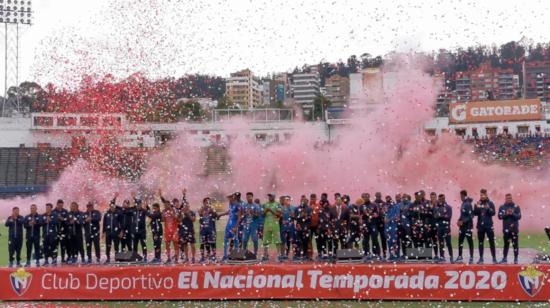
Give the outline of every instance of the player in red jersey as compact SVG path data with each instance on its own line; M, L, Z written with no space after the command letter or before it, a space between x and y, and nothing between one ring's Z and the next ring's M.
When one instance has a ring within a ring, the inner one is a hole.
M178 228L179 221L178 220L178 215L176 211L170 202L162 197L162 193L159 189L159 196L164 206L162 213L162 218L164 225L164 236L167 258L167 263L170 263L172 261L171 250L171 242L174 247L174 262L177 263L179 258Z

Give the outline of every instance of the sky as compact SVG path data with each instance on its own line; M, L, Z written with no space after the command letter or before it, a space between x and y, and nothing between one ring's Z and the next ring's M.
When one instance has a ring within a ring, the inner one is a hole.
M368 52L373 55L383 55L392 51L432 51L441 48L453 48L482 44L500 44L525 37L537 42L550 42L549 21L544 12L550 12L550 1L319 1L256 1L234 0L228 1L118 0L33 0L34 24L21 30L20 80L35 80L42 84L49 82L68 85L74 84L84 75L102 76L108 73L120 78L138 72L150 77L179 76L188 73L204 73L225 76L234 71L249 67L258 75L290 70L305 63L317 63L321 60L333 61L344 60L350 55ZM3 81L3 69L0 73Z

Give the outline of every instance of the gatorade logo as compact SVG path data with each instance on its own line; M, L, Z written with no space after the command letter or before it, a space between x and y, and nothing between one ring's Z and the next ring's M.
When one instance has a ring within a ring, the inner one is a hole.
M451 109L451 116L454 121L459 122L466 120L466 108L465 104L458 104Z

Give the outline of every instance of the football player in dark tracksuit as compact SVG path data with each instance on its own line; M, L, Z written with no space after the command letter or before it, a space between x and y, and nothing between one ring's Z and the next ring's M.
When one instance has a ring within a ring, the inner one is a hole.
M97 210L94 209L94 205L91 201L87 205L87 211L82 213L84 224L84 228L86 247L87 261L90 265L92 262L92 245L95 252L96 261L99 263L100 261L100 231L101 213Z
M183 250L182 258L184 259L184 262L188 262L195 263L195 246L196 240L194 227L194 223L196 219L196 213L190 209L189 203L184 202L180 211L179 216L178 235L180 243L180 246ZM189 259L189 254L191 256Z
M143 258L143 262L147 262L147 257L146 234L146 219L148 211L149 210L147 204L138 199L134 199L135 201L135 207L133 207L133 216L132 221L131 236L133 240L132 246L135 253L137 253L138 248L138 244L141 245Z
M401 244L402 254L402 258L407 258L407 248L412 247L411 233L411 229L409 208L411 204L410 196L407 194L403 194L401 197L398 193L396 196L396 202L399 206L400 210L400 217L398 225L398 231L399 241Z
M114 244L114 250L115 254L120 252L119 247L121 231L121 214L115 203L111 202L108 210L103 216L103 228L102 232L105 238L106 250L106 263L110 263L110 254L112 245Z
M134 208L130 206L130 200L124 200L123 205L120 211L121 211L121 251L133 251L132 246L133 241L132 238L132 234L131 230L133 225L134 212Z
M329 252L332 247L332 237L334 232L332 223L336 217L334 212L330 210L330 205L328 201L322 199L319 203L321 208L320 209L319 216L318 233L320 244L321 249L318 253L320 259L324 261L329 259Z
M457 263L463 263L463 252L464 240L466 239L468 243L469 249L469 256L470 254L469 263L472 264L473 262L473 257L474 249L472 236L473 222L473 209L472 205L473 201L467 194L467 190L462 190L460 193L460 197L462 202L460 210L460 216L457 224L459 228L458 241L458 257L456 260Z
M452 208L446 202L444 193L438 196L438 201L436 206L433 211L436 228L437 238L439 249L439 258L435 259L438 261L445 262L445 248L447 248L450 258L450 262L454 264L453 255L453 251L451 239L451 230Z
M334 207L336 211L336 221L335 223L337 232L337 236L338 242L340 249L344 249L348 248L348 246L350 235L350 210L344 199L346 196L341 197L337 197Z
M77 258L80 253L82 263L85 263L84 249L83 244L83 236L82 229L84 222L82 215L78 208L78 204L75 202L71 202L70 209L67 217L68 243L69 258L68 261L70 263L77 263Z
M56 204L56 208L52 212L56 217L58 224L58 240L57 242L59 246L59 250L61 257L61 263L65 263L68 259L69 250L68 239L68 227L67 223L68 215L68 211L64 207L64 200L59 199Z
M346 247L352 249L359 249L361 238L361 209L365 201L361 198L358 198L354 204L349 205L349 238Z
M199 224L200 244L201 256L200 263L205 263L209 259L215 262L216 260L216 222L219 218L219 216L214 210L211 206L211 199L207 197L203 199L203 206L199 210Z
M161 263L161 248L163 237L162 214L160 210L160 206L158 203L154 203L151 210L146 214L150 219L150 225L153 238L154 252L154 259L151 261L154 263Z
M503 233L504 241L503 254L503 258L500 263L505 264L507 263L507 257L509 249L510 241L513 245L514 260L514 264L518 264L519 246L518 238L519 234L519 221L521 218L521 211L519 206L514 203L511 194L506 194L505 199L505 203L499 208L498 217L503 223Z
M364 255L366 259L374 258L378 258L380 254L380 250L379 246L377 229L378 225L378 208L376 204L370 201L370 195L366 193L362 195L362 199L365 201L363 205L361 210L362 216L362 231L363 239L362 243ZM372 250L370 250L369 241L372 241Z
M23 233L24 217L19 214L19 208L15 206L12 210L12 216L8 217L5 223L5 226L8 227L8 241L9 263L9 267L13 267L14 257L15 254L16 267L21 267L21 252L23 241Z
M36 266L40 266L41 250L40 243L41 237L40 237L42 221L43 220L42 215L37 213L37 208L36 204L32 204L30 208L30 214L25 217L24 223L26 234L26 249L27 261L25 266L27 267L31 266L31 259L33 255L33 248L34 250L34 257L36 261Z
M304 195L302 197L300 205L295 208L295 212L294 216L295 218L296 238L294 258L296 261L300 258L305 261L309 260L308 259L308 248L310 232L311 216L311 210L308 204L309 203L308 199Z
M424 223L426 235L425 238L427 247L433 249L434 259L437 260L440 249L438 249L438 239L437 235L438 233L438 229L436 225L436 221L434 217L434 213L435 209L438 205L438 195L434 192L430 192L430 200L425 200L424 215Z
M378 208L378 212L379 216L377 220L377 231L380 236L381 242L382 258L385 259L387 258L387 239L385 231L385 215L388 209L388 204L382 200L382 195L379 191L375 193L375 198L374 202Z
M395 261L399 260L400 252L398 230L400 215L400 208L398 203L394 203L391 199L391 196L386 196L386 200L387 210L385 217L385 230L387 238L388 243L389 257L389 261Z
M480 192L480 201L475 205L474 210L474 215L477 216L477 228L479 244L479 253L480 257L478 263L479 264L484 264L483 252L484 254L484 244L485 236L487 236L489 242L493 263L497 264L496 255L495 242L493 222L493 217L496 213L495 207L493 202L488 198L487 192L484 188Z
M46 211L43 215L43 228L42 232L43 238L43 252L45 261L43 266L47 266L51 263L49 263L50 258L53 266L57 264L57 257L58 235L58 224L57 215L53 211L53 205L50 203L46 203Z
M410 225L410 235L412 244L415 248L424 247L425 238L424 221L421 213L422 213L424 205L420 192L415 192L415 201L410 204L408 209Z

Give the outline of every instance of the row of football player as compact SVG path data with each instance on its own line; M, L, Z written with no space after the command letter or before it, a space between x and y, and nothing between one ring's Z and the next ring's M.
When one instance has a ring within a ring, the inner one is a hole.
M510 241L514 248L514 263L518 262L519 245L518 239L521 210L514 202L511 194L507 194L503 203L497 211L494 204L489 198L486 190L481 188L479 201L474 202L465 190L459 192L462 202L457 223L459 230L459 241L458 258L454 260L451 239L452 208L447 202L444 194L430 193L429 200L423 190L414 193L414 201L409 194L396 194L394 201L390 195L382 199L382 194L377 192L372 202L370 193L364 193L353 204L348 195L335 194L333 203L329 201L325 192L318 201L316 194L311 194L309 201L304 194L295 207L290 196L280 196L279 202L275 202L275 194L268 194L268 201L264 204L254 201L252 193L247 193L245 201L241 201L239 192L229 195L229 218L225 233L224 248L232 241L243 243L243 247L247 246L249 235L260 234L264 245L264 260L268 259L268 246L272 243L278 244L279 259L283 260L288 258L292 249L294 250L293 259L310 260L313 255L313 243L316 244L319 260L334 259L338 248L362 248L366 261L386 259L393 261L406 259L408 249L412 247L424 247L433 249L435 260L445 262L445 250L449 253L451 262L463 262L462 255L464 240L469 244L470 256L469 263L473 263L473 242L472 233L475 218L477 217L477 233L479 241L479 264L484 263L483 255L485 237L489 242L493 262L497 264L495 247L493 216L497 215L502 222L504 241L504 250L501 262L506 264ZM257 254L257 245L254 241L254 253Z
M400 260L409 247L432 247L437 260L443 261L445 249L449 251L452 263L452 247L450 236L452 209L447 203L443 194L431 193L428 201L423 190L414 194L414 202L408 194L397 194L394 201L389 195L382 201L382 194L376 193L373 202L366 192L352 204L348 195L335 194L332 205L324 192L318 201L316 194L311 194L309 200L303 195L297 206L291 205L292 199L288 196L281 196L278 203L273 193L267 195L268 201L263 204L250 193L246 193L246 200L241 200L241 194L237 192L228 196L229 208L226 213L218 213L212 209L209 198L205 198L199 210L199 223L201 262L209 258L216 259L216 221L223 215L229 215L224 238L224 260L231 248L246 248L251 239L256 256L260 239L264 244L264 260L269 260L268 249L272 243L277 247L279 260L285 260L294 249L293 259L308 260L313 256L312 242L316 243L319 259L335 258L336 248L362 248L366 258L385 259L388 253L390 260ZM157 203L152 198L143 202L139 199L124 200L121 207L116 204L117 194L103 216L90 202L85 212L80 212L76 202L72 202L69 210L64 209L64 201L59 199L54 209L52 204L46 204L46 212L42 215L38 214L36 205L31 205L31 213L25 217L19 215L19 208L14 208L5 225L9 227L9 244L10 266L15 260L19 265L23 238L23 227L26 231L27 264L30 264L33 248L37 265L42 254L46 265L57 260L57 253L60 248L62 262L75 263L79 254L83 262L92 263L92 248L98 263L100 258L99 242L102 235L105 240L106 248L106 262L110 262L111 246L116 251L137 251L141 245L143 255L147 258L146 235L146 221L149 220L155 253L153 262L160 262L162 241L166 248L167 262L178 261L180 250L187 260L194 261L195 251L195 233L193 225L197 215L189 207L184 189L181 201L175 198L171 201L164 199L160 190ZM478 216L477 223L480 259L477 263L483 263L483 243L486 235L489 241L493 262L496 262L492 216L496 214L494 203L488 198L486 190L481 190L479 201L474 204L465 191L460 192L462 203L458 220L459 232L459 258L455 261L462 261L462 245L466 239L470 249L470 262L474 262L472 233L474 216ZM513 201L511 195L506 195L505 203L498 210L498 217L503 220L505 248L502 262L506 262L509 242L514 245L514 259L517 263L520 209ZM84 258L83 240L86 244L87 262ZM174 256L170 251L174 246Z

